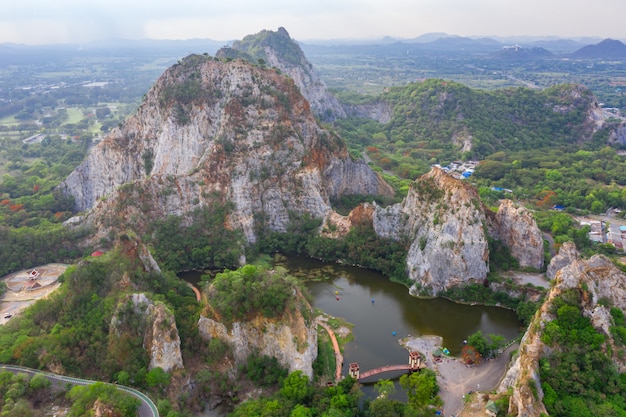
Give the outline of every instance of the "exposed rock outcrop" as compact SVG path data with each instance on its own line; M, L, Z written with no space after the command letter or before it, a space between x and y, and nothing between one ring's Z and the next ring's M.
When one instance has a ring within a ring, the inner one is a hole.
M414 182L403 202L386 208L377 207L373 217L374 229L378 235L396 240L407 239L410 243L407 260L407 266L409 277L416 282L410 291L419 292L423 287L434 294L453 286L469 282L483 281L488 271L488 242L483 225L487 221L476 189L448 175L439 168L433 168L430 172Z
M102 233L119 223L119 218L134 219L132 227L140 232L151 222L168 214L183 215L216 199L234 203L228 226L243 230L247 241L255 241L260 218L270 230L285 231L291 214L307 214L322 219L330 210L329 198L348 194L393 194L392 189L364 163L351 159L343 142L331 132L322 128L310 112L309 103L305 100L292 80L272 69L259 67L240 60L221 62L205 56L190 56L166 71L149 92L139 110L119 128L113 130L63 182L60 189L74 197L77 211L94 208L88 219Z
M609 135L609 144L626 145L626 122L623 122L618 125L616 129L611 131Z
M547 412L542 402L543 396L539 376L539 360L542 356L550 354L550 347L541 342L541 336L546 325L555 318L552 313L552 304L565 290L574 289L580 293L582 315L590 318L595 329L603 332L610 344L612 339L609 329L612 319L608 308L597 303L603 298L607 303L626 311L626 276L604 256L596 255L588 260L582 260L569 246L565 252L572 262L556 271L555 284L544 303L533 319L521 341L519 353L512 366L498 388L498 392L505 392L512 386L513 392L510 400L508 414L521 417L538 416ZM624 361L613 354L613 360L623 372L625 368ZM529 384L534 384L537 394L535 395Z
M580 259L580 256L573 242L565 242L561 247L557 255L552 258L547 268L546 276L549 280L553 280L556 276L557 272L562 268L566 266L571 264L575 260Z
M257 34L246 36L243 40L234 42L232 47L226 47L219 50L216 55L219 58L231 58L242 57L255 62L262 60L267 64L277 68L291 77L302 94L308 101L313 112L324 121L332 121L337 118L346 117L345 111L334 95L330 93L318 73L307 59L297 43L292 40L285 28L281 27L276 32L264 30Z
M291 372L299 370L312 379L313 374L312 365L317 356L317 327L315 323L307 323L301 312L296 308L285 312L279 319L270 319L257 314L249 320L235 322L229 327L211 318L201 316L198 323L200 335L206 340L216 337L230 344L233 348L235 360L239 364L244 363L251 354L257 352L261 355L265 355L276 358L280 364ZM311 308L305 302L305 308ZM303 297L300 293L295 297Z
M490 216L490 233L494 238L498 239L510 249L512 256L516 258L519 262L520 267L531 267L540 270L543 266L544 261L543 240L542 234L530 212L522 206L516 206L514 202L510 200L503 200L499 207L495 216Z
M393 105L383 100L379 99L372 103L358 104L343 104L343 107L347 116L354 117L376 120L377 122L385 124L390 122L393 114Z
M125 331L138 332L143 338L143 346L149 354L150 360L149 369L159 367L167 372L184 367L180 347L180 340L177 329L174 315L164 304L155 303L142 294L133 294L121 301L111 321L111 335L119 338ZM135 326L140 323L139 329Z

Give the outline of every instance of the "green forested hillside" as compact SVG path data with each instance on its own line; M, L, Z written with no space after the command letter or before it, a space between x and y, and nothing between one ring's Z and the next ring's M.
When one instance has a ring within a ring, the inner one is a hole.
M354 117L337 121L337 127L355 154L365 153L378 168L401 178L412 180L429 170L431 164L447 165L454 160L481 160L471 180L481 187L497 187L512 190L514 196L548 209L555 204L600 213L611 207L626 207L626 199L621 194L626 181L624 167L625 159L618 149L609 146L608 141L611 129L616 129L617 123L605 123L604 127L595 131L588 116L597 106L590 90L578 85L560 85L541 90L522 88L485 91L469 88L455 82L434 79L391 89L374 100L366 100L367 105L387 103L393 109L389 123ZM353 95L343 95L356 106L364 101Z
M393 88L378 99L382 102L389 103L393 109L391 120L385 124L367 121L350 119L338 122L341 133L355 149L364 150L368 145L378 149L368 149L369 153L380 154L378 161L386 169L390 169L402 176L406 175L401 165L423 161L449 162L454 159L482 159L491 154L502 150L516 151L564 146L570 148L582 146L590 131L585 125L586 114L594 104L592 92L579 86L567 85L555 86L541 91L524 88L495 90L491 91L472 89L455 82L432 79L399 87ZM463 140L468 137L472 144L472 149L463 151Z

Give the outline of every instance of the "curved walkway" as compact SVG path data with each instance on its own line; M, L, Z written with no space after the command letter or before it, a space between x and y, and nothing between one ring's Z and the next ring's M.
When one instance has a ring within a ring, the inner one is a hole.
M97 381L86 380L54 374L20 366L8 365L0 365L0 369L15 373L25 373L32 376L38 374L42 375L52 382L59 382L68 383L74 385L90 385L96 383ZM141 404L138 410L138 415L141 417L159 417L158 409L151 399L141 392L132 388L120 385L105 383L129 394L140 400Z
M326 323L319 319L318 318L317 324L321 326L326 330L330 337L332 342L335 353L336 359L336 365L335 382L339 381L341 378L343 362L343 357L340 350L336 337L332 329Z

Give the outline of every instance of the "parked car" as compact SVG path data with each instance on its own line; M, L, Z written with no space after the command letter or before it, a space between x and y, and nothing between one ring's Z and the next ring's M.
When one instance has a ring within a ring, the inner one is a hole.
M9 319L14 315L10 313L5 313L3 317L5 318L3 319Z

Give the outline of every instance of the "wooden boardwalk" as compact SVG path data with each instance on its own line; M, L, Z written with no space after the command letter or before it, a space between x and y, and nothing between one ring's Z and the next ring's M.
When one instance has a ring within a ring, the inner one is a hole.
M396 365L388 365L373 369L363 372L359 374L359 380L360 380L382 373L394 371L409 371L411 367L407 364L400 364Z

